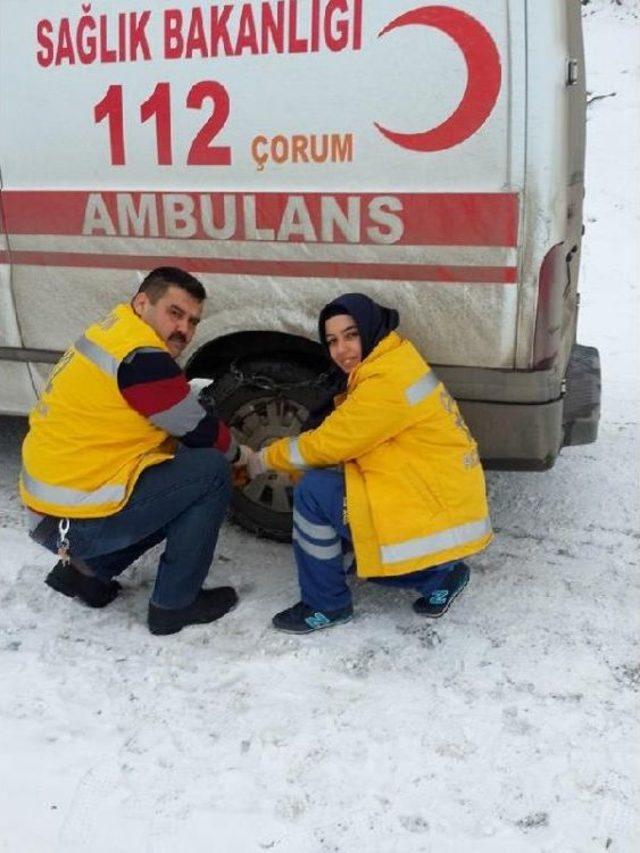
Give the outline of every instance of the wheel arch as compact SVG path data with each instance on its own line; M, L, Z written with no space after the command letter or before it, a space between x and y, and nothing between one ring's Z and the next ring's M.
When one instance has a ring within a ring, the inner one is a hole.
M275 356L291 358L320 372L328 367L330 362L326 353L321 345L304 337L281 332L261 331L245 331L223 336L205 343L191 356L184 369L188 378L199 376L214 376L223 371L231 363L240 358L249 358L259 356Z

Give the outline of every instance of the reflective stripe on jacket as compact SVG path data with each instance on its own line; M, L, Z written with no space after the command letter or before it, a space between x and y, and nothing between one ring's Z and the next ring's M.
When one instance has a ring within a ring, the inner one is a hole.
M358 575L365 577L403 574L469 556L485 548L492 538L483 474L476 447L455 402L411 343L392 331L349 376L347 392L321 426L294 438L280 439L265 450L265 463L276 470L293 471L344 464L348 519L355 547Z
M132 350L148 347L169 351L164 343L149 325L137 317L129 305L118 305L105 321L90 326L52 369L48 382L29 418L29 431L23 444L19 495L30 509L45 514L75 518L99 517L114 514L127 502L139 475L147 467L172 458L176 445L175 439L130 407L123 398L117 383L118 366Z

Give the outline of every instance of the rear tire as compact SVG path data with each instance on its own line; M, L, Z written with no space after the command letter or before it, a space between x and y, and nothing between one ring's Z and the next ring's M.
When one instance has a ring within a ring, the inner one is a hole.
M309 413L317 404L322 395L317 383L319 372L288 357L265 356L242 361L237 364L248 383L240 384L237 376L231 371L226 372L215 381L211 392L219 415L229 426L237 442L259 450L281 437L297 435ZM259 536L285 542L291 542L293 498L293 485L288 477L270 470L242 487L234 487L232 495L230 513L232 521ZM291 386L278 391L278 385Z

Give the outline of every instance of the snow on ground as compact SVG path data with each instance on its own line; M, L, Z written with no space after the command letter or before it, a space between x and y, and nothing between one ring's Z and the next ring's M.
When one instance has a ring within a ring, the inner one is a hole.
M544 474L488 474L492 511L498 535L490 549L474 561L471 585L442 622L420 621L410 610L411 595L360 584L356 591L357 618L348 625L300 639L271 630L270 615L297 600L290 547L259 541L230 526L222 534L213 578L237 586L242 604L219 623L159 639L148 634L145 623L146 601L154 571L150 555L127 575L125 593L105 611L91 611L50 591L41 581L52 560L26 537L15 487L24 421L0 419L0 596L0 655L3 689L0 695L0 851L127 853L281 851L285 853L344 851L459 853L632 851L640 849L638 725L638 445L638 145L638 19L632 8L600 2L585 7L590 91L616 96L595 101L589 109L587 232L583 265L580 341L598 346L603 360L604 406L598 443L565 451L553 470Z

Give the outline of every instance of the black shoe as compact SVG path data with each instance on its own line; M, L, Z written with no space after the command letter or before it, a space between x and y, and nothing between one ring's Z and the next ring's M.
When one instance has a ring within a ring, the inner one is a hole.
M447 611L455 599L462 591L469 581L470 571L466 563L460 562L455 565L442 583L440 588L431 591L428 598L421 597L413 603L413 609L417 614L433 618L439 618Z
M101 608L107 605L116 598L121 588L120 584L116 581L104 582L96 577L83 574L70 563L65 565L60 561L54 567L45 579L45 583L58 592L72 598L77 597L89 606L95 608Z
M166 635L176 633L187 625L210 623L220 618L236 606L238 597L234 589L230 587L221 587L200 591L195 601L187 607L176 609L167 609L158 607L150 603L148 614L148 624L150 632L155 635Z
M274 627L284 632L299 634L306 634L324 628L350 621L353 616L353 609L351 605L338 610L321 612L303 602L299 602L295 605L275 615L272 621Z

